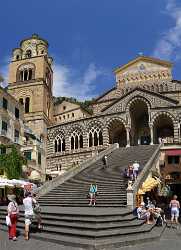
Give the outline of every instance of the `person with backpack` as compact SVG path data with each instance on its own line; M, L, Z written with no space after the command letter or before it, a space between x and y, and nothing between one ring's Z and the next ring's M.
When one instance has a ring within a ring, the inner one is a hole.
M94 184L91 184L89 190L89 194L90 200L89 205L94 205L95 207L96 203L96 199L97 191L97 187L96 183L92 183Z
M38 228L39 230L43 228L42 227L41 222L42 224L41 215L41 209L39 204L37 200L36 199L36 194L34 193L32 198L33 204L33 208L34 216L37 221L38 225Z
M16 200L16 196L13 194L9 195L7 197L10 202L9 203L7 209L8 216L10 220L10 222L8 226L9 239L15 241L17 240L16 233L16 226L19 212L19 208L17 203Z

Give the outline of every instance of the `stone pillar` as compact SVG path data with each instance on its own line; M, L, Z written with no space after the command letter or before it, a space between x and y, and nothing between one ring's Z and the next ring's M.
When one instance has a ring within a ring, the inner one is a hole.
M174 122L174 142L177 143L179 142L179 131L178 127L179 127L177 122Z
M103 145L105 146L109 146L109 132L107 128L104 128L103 131L102 136L103 134Z
M128 127L126 127L126 135L127 143L126 147L130 147L130 128Z
M154 133L153 135L153 125L150 125L150 135L151 139L150 144L151 145L155 144L153 142Z

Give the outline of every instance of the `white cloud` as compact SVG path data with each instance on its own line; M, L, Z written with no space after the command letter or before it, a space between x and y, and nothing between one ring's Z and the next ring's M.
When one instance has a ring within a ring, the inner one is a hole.
M96 88L96 86L98 78L107 74L105 70L98 68L94 63L90 63L86 69L81 73L78 69L76 70L67 65L55 64L53 68L54 75L53 84L53 95L56 96L61 96L74 97L80 100L90 99L94 97L95 96L93 93ZM3 61L1 64L0 69L0 75L2 75L4 79L4 83L0 83L0 85L4 87L7 86L8 78L8 73L9 57L7 56Z
M2 87L6 87L8 82L8 77L9 67L8 69L9 61L10 61L8 55L3 61L1 66L0 67L0 74L3 78L4 80L1 84Z
M104 70L97 68L94 63L90 63L87 68L83 73L82 76L77 76L79 72L72 69L71 67L59 64L55 64L54 68L54 72L53 91L54 96L61 96L74 97L80 100L89 99L95 96L92 94L96 87L95 82L101 75L105 75L106 74Z
M156 57L165 59L170 60L177 60L181 57L177 55L181 53L181 7L177 4L176 0L167 0L167 4L165 10L166 15L171 18L174 22L174 25L164 32L161 39L157 43L155 48L153 54Z

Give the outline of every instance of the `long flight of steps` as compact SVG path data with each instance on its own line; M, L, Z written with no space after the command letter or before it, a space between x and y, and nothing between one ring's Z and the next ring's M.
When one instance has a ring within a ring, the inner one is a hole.
M108 157L108 167L104 170L102 160L97 161L97 162L88 168L79 173L75 176L43 196L39 199L39 203L44 206L76 206L80 207L89 205L88 204L87 196L90 184L95 181L97 184L98 188L97 207L122 207L126 206L126 188L127 182L123 176L123 172L125 168L136 160L140 163L141 168L143 168L154 152L159 145L142 145L126 148L120 148L112 152Z

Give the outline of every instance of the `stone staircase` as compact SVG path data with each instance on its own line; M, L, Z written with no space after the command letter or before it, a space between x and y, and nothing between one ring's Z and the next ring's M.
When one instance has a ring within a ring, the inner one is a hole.
M97 208L93 207L83 208L66 208L60 209L57 207L43 207L42 212L43 229L41 233L36 233L35 226L37 225L31 225L31 237L39 240L53 242L62 245L72 246L79 249L103 249L112 249L113 247L130 245L147 241L158 239L163 231L163 228L154 228L154 225L146 225L131 214L133 213L125 208ZM24 235L24 225L23 210L20 210L20 217L18 221L17 226L20 235ZM1 209L0 218L1 230L7 231L7 227L5 225L5 221L6 209Z
M127 181L125 181L122 174L124 169L128 164L132 163L137 159L143 168L153 154L157 149L158 145L153 146L143 146L117 149L108 155L108 165L107 169L103 169L102 161L100 160L82 171L38 199L42 208L42 213L43 229L41 233L31 233L31 237L37 239L56 243L62 245L74 247L77 249L113 249L117 247L121 247L138 243L159 239L164 228L153 227L155 225L147 225L133 216L132 211L126 207L126 187ZM87 194L89 189L89 184L95 180L98 186L98 192L97 205L92 207L88 206ZM5 223L6 207L0 209L0 218L1 230L7 230ZM22 235L24 228L23 206L20 209L20 217L17 226ZM35 229L33 224L32 229Z
M113 151L108 157L108 167L104 170L102 160L99 160L91 166L76 175L57 187L52 190L43 196L39 198L39 203L44 206L79 206L77 207L85 206L87 207L88 203L87 196L90 184L95 181L97 184L98 188L97 207L125 207L127 199L126 196L126 190L127 180L124 179L123 174L124 169L131 163L133 163L136 159L140 164L141 168L143 168L153 154L156 149L159 145L145 145L143 146L135 146L127 148L120 148Z

